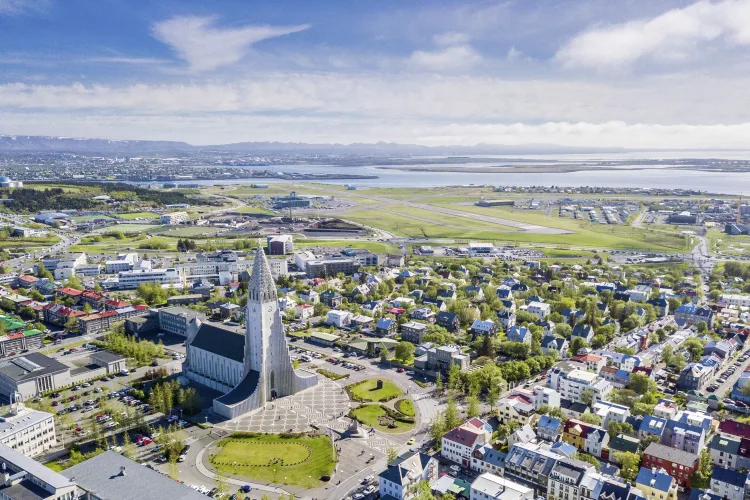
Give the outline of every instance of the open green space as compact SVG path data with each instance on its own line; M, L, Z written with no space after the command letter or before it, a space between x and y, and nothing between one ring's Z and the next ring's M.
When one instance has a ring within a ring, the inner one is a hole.
M402 214L406 216L411 216L432 221L437 224L447 224L468 230L487 231L500 231L504 232L517 230L509 226L473 219L470 213L465 217L417 208L410 206L388 205L382 208Z
M405 415L412 417L416 414L415 410L414 405L411 399L406 398L404 399L399 399L395 404L396 411L397 410Z
M249 206L244 206L233 210L234 212L245 213L250 213L265 214L274 215L275 213L262 207L258 206L248 205Z
M121 213L117 214L117 217L124 220L149 219L155 219L160 217L160 215L156 213L152 212L141 211L137 212Z
M374 253L399 253L398 247L390 243L374 241L350 240L329 240L307 239L294 239L295 246L300 248L317 247L328 247L339 248L343 247L356 248L362 248L367 249Z
M354 384L347 386L347 390L360 401L376 402L387 401L403 395L403 392L391 381L384 379L371 379L363 382ZM382 382L382 389L377 387L378 382Z
M407 422L390 418L385 410L381 405L375 404L367 404L351 410L351 415L363 424L388 433L400 433L407 432L414 427L414 423Z
M313 488L320 485L321 478L332 475L335 463L335 457L330 439L325 436L314 437L302 435L251 434L237 433L218 443L220 451L210 457L211 464L222 473L229 475L238 475L257 480L306 488Z

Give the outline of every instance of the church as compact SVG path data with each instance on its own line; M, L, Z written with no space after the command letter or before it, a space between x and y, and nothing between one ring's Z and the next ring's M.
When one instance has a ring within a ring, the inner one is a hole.
M245 330L201 321L195 317L189 324L187 330L187 352L182 374L192 381L224 393L213 401L213 409L216 414L228 419L232 419L262 407L269 401L291 395L314 386L318 383L317 374L303 370L294 370L288 349L280 314L275 283L264 250L259 245L254 262L248 290Z

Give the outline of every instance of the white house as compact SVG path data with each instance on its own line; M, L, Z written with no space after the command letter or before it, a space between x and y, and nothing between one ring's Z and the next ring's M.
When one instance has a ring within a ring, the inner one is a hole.
M538 302L531 302L527 308L527 312L536 316L540 319L542 319L546 317L550 314L551 308L550 304L546 303Z
M534 500L534 490L509 480L490 473L483 473L472 482L470 490L470 500Z
M442 443L441 456L446 459L465 467L470 467L471 463L473 450L479 445L490 444L492 432L491 427L481 420L477 418L472 418L462 425L451 430L442 436Z
M349 326L353 317L353 313L348 311L338 310L332 310L328 312L326 320L327 324L335 326L339 328Z

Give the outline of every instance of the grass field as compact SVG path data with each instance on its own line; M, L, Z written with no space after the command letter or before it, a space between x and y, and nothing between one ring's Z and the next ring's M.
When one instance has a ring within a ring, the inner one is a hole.
M132 212L128 213L121 213L117 214L118 218L125 220L133 220L141 218L142 219L155 219L160 217L160 215L153 212Z
M321 477L332 475L335 463L335 458L330 439L326 437L315 437L301 436L288 438L273 434L252 436L246 436L242 434L235 434L219 443L220 451L210 457L211 463L220 471L228 475L236 474L252 479L280 484L285 484L309 488L319 487Z
M384 242L353 240L327 240L305 239L295 239L295 246L300 248L317 247L340 247L363 248L367 249L374 253L398 253L399 249L394 245Z
M396 428L391 428L380 423L380 417L383 417L387 415L381 406L377 404L368 404L352 410L351 413L355 418L365 425L369 426L388 433L400 433L407 432L413 428L415 424L399 421L395 421Z
M393 398L402 396L403 392L391 381L384 379L372 379L358 385L350 386L351 393L360 398L364 401L375 402L385 401ZM383 384L382 389L377 389L377 382L382 380Z
M396 409L405 415L413 417L416 414L415 410L414 405L411 399L401 399L396 402L395 407Z
M274 215L274 212L271 211L258 206L244 206L234 210L233 211L241 213L252 213L265 214Z
M473 219L470 213L465 217L438 212L417 208L410 206L388 205L381 207L407 216L412 216L430 220L436 223L442 223L464 228L468 230L485 231L498 231L503 232L514 231L516 229L509 226Z

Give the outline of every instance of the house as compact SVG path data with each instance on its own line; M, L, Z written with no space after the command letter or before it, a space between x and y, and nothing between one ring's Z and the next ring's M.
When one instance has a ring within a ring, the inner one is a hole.
M375 329L375 334L380 337L390 337L396 334L397 328L397 323L394 319L390 318L380 318L377 323Z
M660 439L665 429L667 421L666 419L646 414L643 417L640 427L637 429L639 438L644 439L651 436L655 436Z
M750 492L750 479L747 472L741 472L722 467L714 466L712 470L710 482L710 491L726 500L744 500Z
M609 454L609 460L615 463L619 463L617 459L616 453L629 452L639 454L642 452L640 440L637 438L628 436L624 434L618 434L618 435L610 439L609 446L610 453Z
M538 410L544 406L547 406L552 408L561 406L561 396L557 391L548 387L538 385L533 387L532 391L532 395L535 410Z
M527 312L536 316L540 319L546 318L550 314L551 308L550 304L539 302L531 302L527 308Z
M504 464L503 476L515 482L532 488L537 496L546 497L547 493L550 473L556 464L565 457L551 450L549 445L528 443L526 444L517 444L509 448Z
M626 406L621 405L606 401L597 401L592 406L592 412L602 418L602 427L607 428L610 422L624 423L631 417L630 409Z
M498 331L497 324L490 320L484 320L476 319L472 324L469 330L473 337L474 338L481 336L496 336Z
M658 298L652 299L647 301L647 303L652 305L659 318L661 318L669 314L669 302L664 298Z
M599 374L617 389L622 389L628 387L630 383L630 372L611 366L605 366L600 369Z
M516 325L516 316L511 309L505 308L497 311L497 317L500 324L502 328L506 331Z
M536 434L539 439L555 443L562 433L563 424L561 420L544 414L537 423L536 430Z
M655 467L651 468L641 467L636 478L636 487L642 491L646 500L677 500L677 482L662 468Z
M530 395L515 393L502 399L498 403L497 417L499 423L503 425L513 421L518 423L523 426L529 422L531 415L535 412L534 401Z
M661 398L657 403L653 411L653 416L663 418L669 420L676 416L679 409L678 404L674 401L669 399Z
M571 338L580 338L586 341L587 344L590 344L595 334L593 328L589 325L582 323L577 323L574 327L572 331Z
M314 316L314 312L315 308L312 304L300 304L295 307L295 314L297 319L304 320L308 319Z
M432 482L438 478L438 463L436 459L424 453L410 451L389 462L386 469L378 475L379 498L391 498L399 500L409 500L417 496L414 486L421 481Z
M496 290L497 297L502 300L505 299L512 300L513 298L513 294L512 289L508 286L504 285L500 285Z
M345 327L350 325L353 315L354 314L348 311L336 310L332 310L327 313L326 323L330 325L333 325L340 328Z
M436 322L436 313L429 308L421 307L413 310L410 314L410 318L413 319L427 322L432 324Z
M495 474L502 474L505 460L507 454L496 450L490 444L480 444L474 450L472 456L471 469L480 473L487 472L491 472Z
M559 337L549 334L544 336L541 343L541 347L543 354L547 355L555 351L561 359L567 356L569 346L569 342L564 337Z
M512 342L518 342L526 344L531 346L532 338L532 334L530 330L526 327L522 327L515 325L508 331L507 336L508 340Z
M593 465L585 462L568 458L566 458L557 462L549 475L547 500L581 500L594 497L594 490L600 488L600 482L596 481L594 477L596 470Z
M693 390L701 390L708 381L714 372L714 368L700 363L689 363L680 373L677 384L680 389L684 391Z
M562 436L562 441L570 444L574 446L579 450L592 455L598 458L602 458L602 450L607 448L610 438L606 430L599 426L588 424L575 419L570 419L564 424Z
M529 424L525 424L514 431L507 437L507 443L509 447L519 444L536 443L537 437L534 431Z
M408 322L401 325L401 339L417 345L422 344L424 336L427 332L427 326L421 323L411 321L413 322Z
M606 365L606 359L605 357L589 352L584 353L576 355L570 358L571 361L581 363L584 365L586 370L595 373L599 373L602 368Z
M719 433L750 439L750 424L743 423L730 419L725 419L720 422L719 427Z
M445 311L447 307L444 301L440 299L424 298L422 302L424 306L425 305L431 305L435 307L439 312Z
M320 302L320 294L316 291L312 289L308 289L299 293L299 297L301 301L314 304Z
M471 483L470 492L470 500L485 500L489 499L504 500L534 500L534 493L532 489L499 476L489 473L483 473Z
M56 324L60 326L65 325L68 320L78 318L87 315L83 311L72 309L60 304L49 303L43 307L44 315L44 319L46 323Z
M331 308L338 308L342 304L343 300L343 296L339 292L332 290L327 290L320 294L320 301L325 305Z
M454 313L451 313L442 311L438 313L436 320L437 324L450 332L454 332L458 330L460 325L458 315Z
M750 440L733 436L716 434L712 439L708 446L711 456L713 464L722 467L732 469L747 469L750 462ZM741 447L743 451L740 453Z
M438 298L445 300L455 300L457 296L455 290L448 288L449 289L444 289L438 290L437 295Z
M663 467L669 475L673 477L679 486L690 487L690 478L697 469L699 465L699 458L697 454L687 452L657 443L651 443L644 452L642 458L642 466L646 468L659 467Z
M441 456L446 459L467 468L471 465L473 451L477 445L491 444L492 436L492 431L487 423L477 418L472 418L460 426L452 429L442 436L442 441Z
M582 397L587 391L591 391L594 401L604 400L612 389L612 385L603 378L596 374L579 369L577 363L562 362L552 367L548 375L547 382L547 386L558 391L563 399L568 399L575 403L583 403Z
M714 313L709 307L699 306L691 302L683 304L675 310L674 315L675 322L680 326L691 325L696 325L702 321L706 323L709 328L713 328Z
M692 453L698 454L705 444L706 431L700 426L676 420L667 420L664 431L661 437L661 443L670 447Z
M17 278L17 285L22 288L29 289L33 288L34 286L39 280L36 276L30 275L19 275Z
M607 359L607 365L611 366L631 372L637 367L641 365L641 359L637 356L610 351L601 351L599 354Z
M485 296L483 290L480 286L469 285L463 288L467 298L479 300L483 300Z

